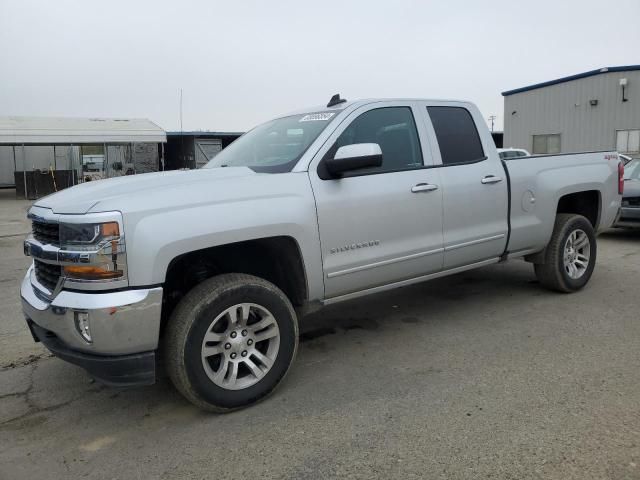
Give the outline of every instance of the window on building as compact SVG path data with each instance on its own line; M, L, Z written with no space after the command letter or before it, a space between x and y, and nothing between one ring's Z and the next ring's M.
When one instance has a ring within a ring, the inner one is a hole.
M545 134L543 135L533 135L533 154L555 154L561 152L561 134Z
M640 153L640 129L636 129L634 130L618 130L616 133L616 150L621 153Z
M428 107L428 112L434 128L440 150L443 164L448 165L476 162L485 158L481 141L474 122L468 110L460 107Z

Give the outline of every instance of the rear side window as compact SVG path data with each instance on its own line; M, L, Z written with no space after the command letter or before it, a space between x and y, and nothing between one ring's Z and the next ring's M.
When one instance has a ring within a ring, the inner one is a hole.
M427 108L435 131L441 154L443 165L451 165L476 162L484 159L485 157L479 135L474 122L468 110L460 107L446 107L435 106Z

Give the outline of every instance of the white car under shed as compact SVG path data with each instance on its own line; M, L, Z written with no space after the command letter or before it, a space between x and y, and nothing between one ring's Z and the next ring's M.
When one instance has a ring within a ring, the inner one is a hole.
M162 170L164 166L164 145L166 141L166 132L150 120L137 118L73 118L0 116L0 186L8 187L15 186L17 196L33 199L79 183L117 176Z

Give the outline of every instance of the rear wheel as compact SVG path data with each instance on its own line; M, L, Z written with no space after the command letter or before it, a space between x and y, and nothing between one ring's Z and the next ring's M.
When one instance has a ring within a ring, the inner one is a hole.
M588 282L593 272L595 266L597 249L595 233L592 225L584 216L572 214L558 214L555 223L551 239L546 248L544 263L534 265L536 275L541 284L553 290L567 293L576 291L584 287Z
M295 356L298 344L298 327L295 311L284 293L271 283L259 278L242 274L225 274L210 279L197 286L184 297L173 313L166 331L165 344L167 368L170 378L178 390L195 405L210 411L224 412L250 405L264 398L274 390L288 372Z

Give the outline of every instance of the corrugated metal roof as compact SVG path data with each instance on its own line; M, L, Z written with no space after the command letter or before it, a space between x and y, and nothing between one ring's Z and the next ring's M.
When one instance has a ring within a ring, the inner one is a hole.
M244 132L228 132L206 131L182 131L184 132L176 131L169 131L165 133L169 136L186 136L209 137L215 137L240 136L244 134Z
M536 84L502 92L503 97L515 94L545 87L583 78L606 73L614 72L633 71L640 70L640 65L631 65L627 66L622 66L606 67L561 78Z
M71 144L133 142L166 142L166 135L163 129L149 120L137 118L110 118L34 117L9 116L0 118L0 144L20 144L24 143L37 144Z

